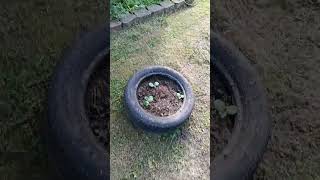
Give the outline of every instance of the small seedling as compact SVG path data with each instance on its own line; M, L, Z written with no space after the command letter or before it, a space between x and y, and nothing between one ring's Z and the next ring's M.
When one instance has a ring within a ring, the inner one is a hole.
M219 99L218 99L214 101L214 106L215 108L218 112L221 118L224 118L228 115L234 115L236 114L238 109L237 110L237 106L231 105L230 106L226 105L226 103Z
M155 88L159 86L159 82L153 82L155 83L150 82L148 85L150 86L148 87Z
M154 101L154 97L152 96L145 96L144 99L143 104L146 108L147 107L151 104L150 103Z
M143 105L146 107L148 107L150 103L147 101L143 101Z
M179 99L183 99L184 97L184 95L179 93L177 93L178 100Z
M150 88L151 86L152 88L156 86L151 82L148 84Z

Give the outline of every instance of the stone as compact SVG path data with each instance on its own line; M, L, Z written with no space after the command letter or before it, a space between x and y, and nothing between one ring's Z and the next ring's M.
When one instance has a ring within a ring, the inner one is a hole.
M150 16L151 14L152 13L148 10L144 8L140 8L142 9L139 9L133 12L136 16L138 18L136 19L140 21L140 22L144 20Z
M175 8L178 9L186 6L185 1L183 0L170 0L175 4Z
M147 8L152 14L153 15L158 15L163 13L164 11L164 7L161 6L156 4L154 4L147 7Z
M122 25L125 29L125 27L128 27L135 23L137 19L135 18L138 17L134 14L129 13L124 15L120 18L121 23L122 21Z
M172 1L168 0L166 0L161 2L158 4L164 8L164 12L166 13L170 13L174 11L174 6L175 8L174 4L175 5Z
M111 21L110 24L110 30L113 31L117 31L122 29L122 22L118 20L114 20L116 21Z

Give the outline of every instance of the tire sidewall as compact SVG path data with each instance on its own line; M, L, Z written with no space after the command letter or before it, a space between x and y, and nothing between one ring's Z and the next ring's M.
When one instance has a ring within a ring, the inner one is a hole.
M235 98L236 104L239 110L235 121L235 125L233 129L232 136L227 145L223 150L212 162L212 179L231 180L245 180L251 178L259 163L266 148L271 132L271 121L264 89L258 77L258 74L251 65L246 57L234 46L219 35L214 33L213 32L212 38L213 58L214 62L213 62L215 70L225 75L228 80L227 84L232 90L233 95Z
M87 34L75 43L64 55L63 59L56 67L50 87L48 97L48 122L46 126L46 133L49 153L49 157L52 162L64 179L99 180L109 179L109 158L106 152L98 142L89 125L89 118L87 117L85 105L85 96L87 89L89 79L96 69L102 62L107 60L106 54L110 51L107 40L109 27L105 26Z

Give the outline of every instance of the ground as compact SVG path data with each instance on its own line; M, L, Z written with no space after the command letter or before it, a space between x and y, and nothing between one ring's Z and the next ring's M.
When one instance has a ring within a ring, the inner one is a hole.
M82 2L75 0L66 0L46 1L42 0L22 1L1 1L0 8L0 87L0 179L17 180L28 178L31 179L48 179L48 173L46 152L41 142L41 138L40 127L42 122L46 120L46 100L48 84L54 67L57 62L60 58L64 49L70 45L82 33L101 25L105 22L107 16L106 11L107 5L107 1L99 1L91 0Z
M145 23L131 27L130 29L119 32L112 33L111 42L111 120L110 124L111 179L187 179L209 179L210 143L210 84L209 29L210 7L209 0L201 0L196 7L186 9L169 16L155 18ZM195 107L189 121L183 126L174 132L160 135L147 133L139 129L134 128L125 113L123 106L123 97L124 89L129 78L137 71L149 65L162 65L171 67L180 72L188 79L191 84L196 97Z
M255 180L284 179L296 180L301 179L316 180L320 179L320 158L319 154L320 144L320 121L319 117L320 101L320 75L319 71L320 67L320 8L319 1L312 1L292 0L294 1L278 0L271 1L265 0L260 0L256 1L250 0L246 1L216 0L213 9L215 28L236 45L248 58L257 70L266 89L270 107L273 122L271 139L266 152L255 176Z

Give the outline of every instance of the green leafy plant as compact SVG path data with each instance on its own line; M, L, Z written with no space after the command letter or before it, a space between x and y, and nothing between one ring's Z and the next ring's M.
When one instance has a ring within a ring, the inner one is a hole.
M227 117L229 115L233 115L237 114L238 109L237 106L231 105L225 105L227 104L223 101L219 99L218 99L214 101L214 107L217 111L220 117L223 118Z
M151 104L150 103L154 101L154 97L152 96L145 96L144 99L143 104L146 108L147 107Z
M153 83L151 82L147 85L149 85L149 87L155 88L159 86L160 85L159 82L155 82Z
M112 19L116 19L120 17L121 14L125 14L127 11L127 10L123 5L118 3L115 3L111 5L110 10L110 15Z
M183 99L184 97L184 95L180 93L177 93L178 100L179 99Z
M138 9L143 8L149 5L158 3L162 0L111 0L110 15L112 19L116 19L120 18L121 15L131 12Z

